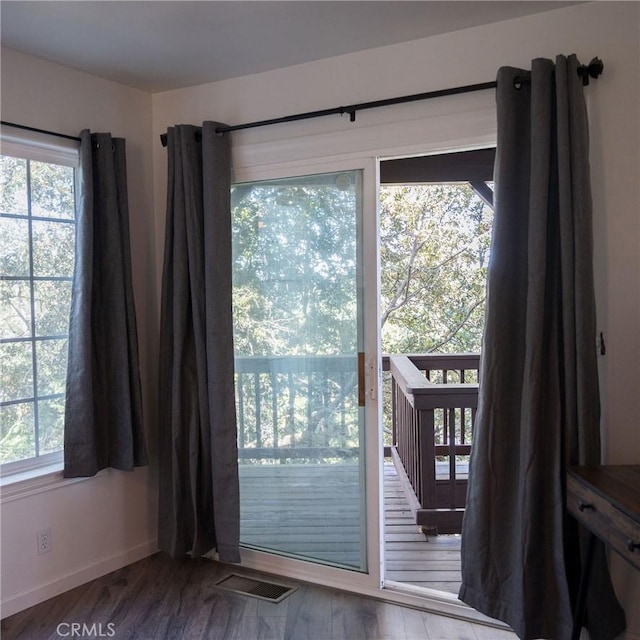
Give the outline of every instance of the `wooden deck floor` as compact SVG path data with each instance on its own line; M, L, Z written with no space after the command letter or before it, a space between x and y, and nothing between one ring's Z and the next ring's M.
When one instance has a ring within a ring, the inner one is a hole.
M361 568L364 550L359 489L359 466L352 464L306 464L240 465L241 517L241 543L247 546L266 549L290 555L343 565L352 568Z
M334 563L353 568L361 568L364 550L360 500L358 489L359 471L357 464L323 465L240 465L241 499L241 540L244 545L272 550L288 555ZM418 529L413 521L393 464L385 461L385 547L387 580L457 593L460 585L460 536L441 536L426 538Z
M386 580L422 587L432 588L457 594L461 583L460 563L460 546L461 540L459 535L426 536L419 531L414 521L400 481L392 462L385 459L384 470L385 540L385 576Z

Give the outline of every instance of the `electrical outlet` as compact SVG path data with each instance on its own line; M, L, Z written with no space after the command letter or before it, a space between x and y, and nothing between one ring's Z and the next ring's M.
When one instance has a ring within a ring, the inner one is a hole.
M48 527L37 531L37 546L38 554L40 555L48 553L52 550L52 538L51 527Z

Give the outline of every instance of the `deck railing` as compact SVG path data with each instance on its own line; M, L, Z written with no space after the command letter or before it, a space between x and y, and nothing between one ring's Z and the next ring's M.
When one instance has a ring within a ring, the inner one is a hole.
M417 524L440 533L460 533L466 495L468 467L478 395L479 354L425 354L408 356L402 355L385 357L384 365L391 373L391 392L393 433L390 452L400 472L404 472L411 505Z
M424 354L384 356L383 369L390 372L390 398L392 421L391 455L406 483L417 524L446 533L460 531L466 495L468 464L477 405L479 354ZM239 458L244 462L279 461L339 461L356 457L360 449L359 415L357 377L357 356L322 356L242 357L235 360Z
M357 355L303 356L238 357L235 361L239 459L247 461L278 460L283 463L289 460L310 461L351 458L358 454L359 446L357 381Z

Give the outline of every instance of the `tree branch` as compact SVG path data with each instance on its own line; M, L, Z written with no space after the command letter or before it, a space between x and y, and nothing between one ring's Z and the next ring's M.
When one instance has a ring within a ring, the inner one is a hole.
M425 244L426 240L418 244L417 237L414 237L413 244L405 277L399 280L395 290L394 296L381 316L381 328L383 327L391 313L405 305L408 293L408 288L413 272L413 267L416 258L419 252ZM404 301L400 302L400 298L404 295Z
M460 331L470 317L474 310L479 306L485 301L485 296L475 302L467 311L464 317L452 330L448 335L439 342L430 348L429 352L433 352L436 351L445 345L454 338L456 334Z

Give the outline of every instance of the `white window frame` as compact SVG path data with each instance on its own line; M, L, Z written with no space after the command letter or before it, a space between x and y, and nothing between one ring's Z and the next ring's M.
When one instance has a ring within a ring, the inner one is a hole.
M3 125L0 129L0 155L22 158L34 161L73 167L76 171L76 201L79 196L78 192L79 142L36 132L26 131ZM63 468L63 450L28 458L0 464L0 484L3 488L9 484L16 482L20 482L47 474L54 474L59 475Z

